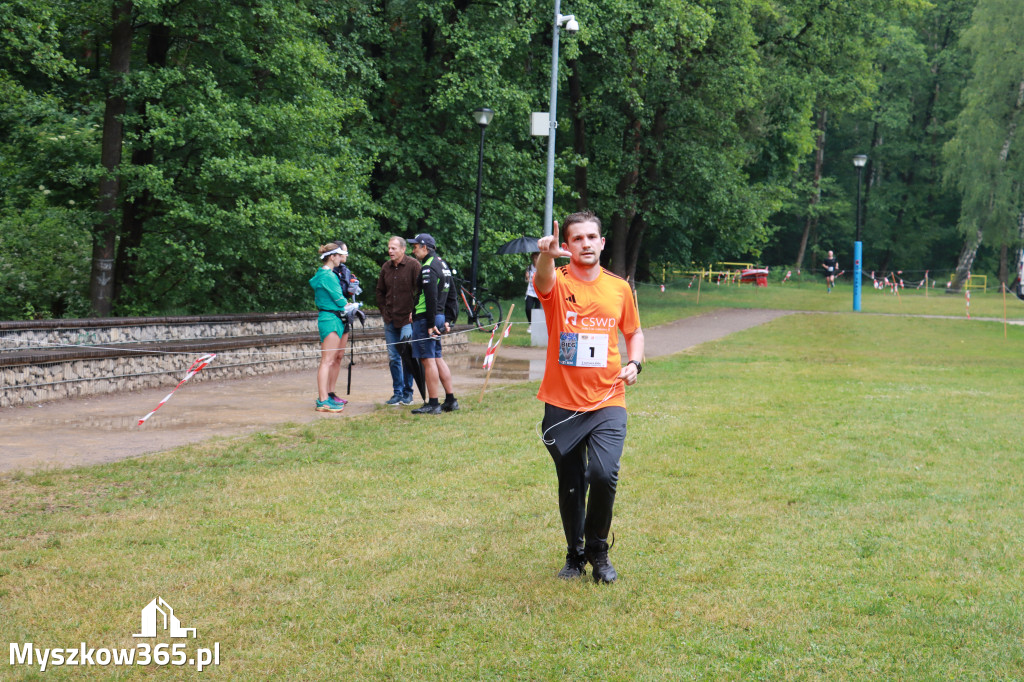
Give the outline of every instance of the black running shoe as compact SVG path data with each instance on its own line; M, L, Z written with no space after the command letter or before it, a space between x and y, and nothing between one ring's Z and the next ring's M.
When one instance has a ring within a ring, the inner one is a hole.
M593 568L592 575L595 582L600 583L614 583L617 579L617 574L608 557L609 546L607 542L596 542L588 545L585 549L585 556Z
M442 413L442 409L440 404L432 404L426 403L419 408L412 410L411 414L425 414L438 415Z
M447 400L441 403L441 408L443 412L451 412L456 411L460 409L457 399L454 399L449 402Z
M558 573L557 577L564 580L572 580L586 575L586 560L585 556L572 552L568 552L566 556L566 563Z

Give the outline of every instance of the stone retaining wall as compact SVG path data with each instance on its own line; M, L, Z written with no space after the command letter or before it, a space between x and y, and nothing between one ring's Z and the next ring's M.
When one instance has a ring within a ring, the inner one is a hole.
M68 320L0 321L0 352L70 346L89 346L113 344L147 343L180 340L211 339L316 332L317 312L310 311L266 314L147 318L119 318ZM383 324L379 312L370 310L367 314L365 326L366 330L383 329Z
M86 396L160 387L173 388L184 376L197 357L196 353L170 353L158 355L127 356L0 368L0 380L5 388L0 393L0 407L6 407ZM220 354L205 368L191 378L190 383L219 379L234 379L282 371L302 369L316 370L319 360L318 354L311 353L315 345L304 344L291 346L257 347ZM271 360L264 354L268 351L275 353Z
M0 323L0 332L6 342L18 335L19 343L0 346L0 408L85 396L158 387L172 388L182 379L196 358L206 352L217 352L215 360L191 378L190 382L241 378L281 371L316 370L320 357L314 312L199 321L193 318L179 318L178 325L165 320L158 323L112 324L105 320L45 321L69 323L48 329L31 328L31 323L20 323L23 329L11 330L12 322ZM385 363L388 357L379 314L368 315L366 328L356 326L346 356L354 351L357 363ZM445 337L445 351L462 352L468 343L468 334L464 329ZM96 354L97 346L105 346L104 353L111 355L111 347L119 349L110 357L74 357L77 347L79 355ZM93 344L73 343L76 338L95 334ZM183 341L188 341L188 351L179 349ZM60 342L58 338L72 339L71 344ZM45 361L51 351L55 360Z

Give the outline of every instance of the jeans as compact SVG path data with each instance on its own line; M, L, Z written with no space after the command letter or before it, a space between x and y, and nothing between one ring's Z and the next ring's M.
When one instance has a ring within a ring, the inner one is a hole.
M389 322L384 326L389 362L389 368L391 373L393 385L393 395L412 399L414 378L411 371L403 364L399 342L402 336L403 327ZM411 336L411 324L410 326L405 336Z

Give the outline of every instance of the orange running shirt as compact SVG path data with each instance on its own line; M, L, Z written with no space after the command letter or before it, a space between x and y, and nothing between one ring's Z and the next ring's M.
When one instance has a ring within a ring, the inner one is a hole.
M629 336L641 327L631 288L625 280L603 268L595 281L587 282L572 276L569 265L556 268L554 287L546 295L536 292L543 307L548 330L548 343L545 371L537 399L554 406L575 411L615 406L625 407L624 386L617 378L622 369L618 345L618 330Z

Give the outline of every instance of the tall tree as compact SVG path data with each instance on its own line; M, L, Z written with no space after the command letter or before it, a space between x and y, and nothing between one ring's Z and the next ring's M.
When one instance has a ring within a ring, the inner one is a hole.
M973 57L970 80L964 91L964 106L956 122L956 133L945 148L948 164L946 179L961 193L962 205L959 226L965 240L950 288L958 291L966 281L983 240L988 238L997 248L1005 246L1019 247L1024 210L1024 153L1020 151L1019 127L1024 116L1024 53L1019 49L1020 38L1024 33L1024 15L1014 0L979 0L962 40ZM1006 280L1005 266L1001 275Z
M371 60L379 78L367 97L372 120L360 131L375 157L369 188L378 209L376 253L383 257L387 234L409 235L425 231L433 232L447 261L462 273L468 273L471 255L479 132L470 113L484 105L496 111L485 140L480 252L482 280L491 288L516 285L522 274L509 266L509 257L490 258L497 246L514 236L541 233L544 181L543 148L527 135L526 123L544 89L550 46L545 47L540 33L550 20L549 7L533 0L497 3L463 1L431 3L378 2L371 5L353 26L362 52Z
M66 183L63 170L86 160L94 164L98 159L98 119L73 105L73 92L66 86L83 75L74 58L65 52L61 26L71 22L77 8L64 4L54 5L33 0L11 0L0 5L0 123L0 317L83 315L88 312L88 279L90 266L92 214L95 204L95 183ZM46 260L38 257L42 249L48 253Z
M822 109L817 116L817 134L815 148L812 181L812 190L809 202L810 206L808 212L794 265L798 271L802 268L808 240L818 223L819 215L815 208L820 204L822 195L822 181L826 143L827 119L827 109Z
M853 116L843 122L848 126L870 131L868 209L864 228L867 260L875 269L924 270L946 266L944 254L957 241L955 225L959 210L959 197L941 188L942 147L952 134L951 124L960 108L960 94L966 81L966 60L957 40L969 21L971 5L960 0L944 0L912 15L902 25L890 24L885 28L879 59L882 80L869 117ZM859 142L848 134L841 136L836 151L846 159L865 148L852 147Z
M118 233L119 217L117 212L120 199L120 168L124 135L124 116L126 112L125 81L130 70L133 36L132 18L133 4L129 0L112 4L111 28L109 34L109 51L100 156L103 173L99 183L97 211L100 219L94 233L90 299L93 313L104 317L110 315L113 301L115 252Z

